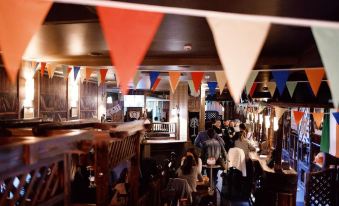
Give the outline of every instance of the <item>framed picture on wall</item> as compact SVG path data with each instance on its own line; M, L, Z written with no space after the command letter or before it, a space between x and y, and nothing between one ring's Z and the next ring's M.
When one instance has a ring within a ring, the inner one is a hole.
M71 113L70 111L71 115L71 118L75 118L78 117L78 108L76 107L71 107Z

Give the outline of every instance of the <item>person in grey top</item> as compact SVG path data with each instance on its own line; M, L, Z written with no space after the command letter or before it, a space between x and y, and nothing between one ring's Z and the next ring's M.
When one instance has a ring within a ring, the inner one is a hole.
M241 132L237 132L234 137L234 146L243 150L245 154L245 158L248 159L249 159L249 152L252 151L256 151L256 150L249 142L246 137L246 135L245 131L239 131Z

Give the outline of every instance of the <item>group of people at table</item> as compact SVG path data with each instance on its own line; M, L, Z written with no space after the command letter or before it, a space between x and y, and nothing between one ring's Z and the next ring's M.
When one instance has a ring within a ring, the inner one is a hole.
M256 148L252 145L251 134L244 123L226 120L222 124L221 120L217 120L210 123L206 123L206 130L199 133L194 141L194 147L189 148L181 160L181 165L177 171L178 178L185 179L187 182L192 192L196 192L198 182L202 182L206 183L210 182L211 186L216 184L218 170L212 170L212 167L221 170L226 174L228 169L232 167L237 169L241 172L243 176L246 176L246 163L249 159L249 153L252 151L256 151Z

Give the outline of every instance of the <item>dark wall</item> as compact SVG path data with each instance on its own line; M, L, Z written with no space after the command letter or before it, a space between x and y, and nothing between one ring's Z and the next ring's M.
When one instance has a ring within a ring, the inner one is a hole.
M17 83L13 84L8 79L5 71L4 68L0 67L0 119L14 119L18 118L18 109L19 105L18 96L18 88Z
M98 86L96 82L83 82L85 83L80 83L80 118L83 119L97 118L98 97Z

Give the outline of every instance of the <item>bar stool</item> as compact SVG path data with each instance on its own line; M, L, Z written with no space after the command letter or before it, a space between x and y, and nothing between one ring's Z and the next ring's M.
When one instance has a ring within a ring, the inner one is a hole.
M214 194L215 189L220 193L221 193L219 189L216 187L215 182L213 176L213 169L220 169L221 167L220 165L216 165L216 159L213 157L211 157L207 159L207 165L204 165L202 166L208 169L209 167L210 171L210 185L209 194L212 195Z

